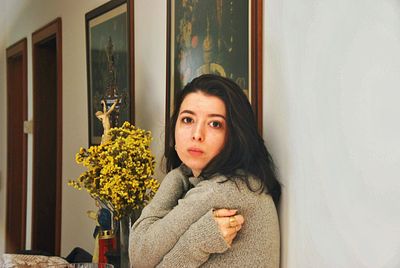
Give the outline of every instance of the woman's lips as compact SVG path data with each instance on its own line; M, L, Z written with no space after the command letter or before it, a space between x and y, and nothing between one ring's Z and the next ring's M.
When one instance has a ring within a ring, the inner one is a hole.
M201 149L195 148L189 148L188 150L189 154L193 155L194 156L199 156L203 154L204 153Z

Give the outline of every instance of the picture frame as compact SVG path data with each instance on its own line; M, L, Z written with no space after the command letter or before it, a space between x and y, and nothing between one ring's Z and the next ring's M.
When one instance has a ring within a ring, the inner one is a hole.
M168 137L168 127L174 104L174 97L178 90L182 89L185 84L197 76L206 73L214 73L231 78L243 88L253 108L260 134L262 133L262 76L263 72L262 65L262 20L263 12L262 0L204 0L200 1L194 0L183 1L177 0L167 1L167 36L166 115L166 137Z
M133 25L134 19L133 0L112 0L90 11L85 14L87 71L88 97L88 123L89 145L96 145L100 144L102 135L107 122L104 120L104 115L108 112L110 127L119 127L126 121L134 124L134 38ZM113 108L114 101L116 103Z

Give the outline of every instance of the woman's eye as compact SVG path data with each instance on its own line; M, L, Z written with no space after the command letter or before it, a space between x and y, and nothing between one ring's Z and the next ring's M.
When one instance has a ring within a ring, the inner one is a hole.
M185 117L181 119L182 122L186 124L192 123L193 121L193 119L189 117Z
M210 126L214 128L221 128L222 126L223 125L219 122L217 121L213 121L209 123Z

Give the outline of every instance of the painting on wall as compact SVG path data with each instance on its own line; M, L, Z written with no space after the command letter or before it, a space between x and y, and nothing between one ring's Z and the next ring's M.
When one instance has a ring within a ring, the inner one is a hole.
M227 77L233 80L242 88L252 104L260 132L262 128L261 90L262 86L262 0L173 0L167 2L167 23L168 27L167 36L167 62L166 123L168 127L170 115L172 114L175 94L194 78L202 74L211 73Z
M104 117L105 113L109 116L110 127L119 127L126 121L133 123L134 119L134 100L133 39L133 0L113 0L85 14L86 26L87 69L88 91L89 145L100 144L105 122Z

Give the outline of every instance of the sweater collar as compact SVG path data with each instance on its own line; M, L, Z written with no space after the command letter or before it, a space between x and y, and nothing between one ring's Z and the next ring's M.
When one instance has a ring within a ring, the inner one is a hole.
M179 168L184 176L188 178L189 182L194 186L195 186L203 180L205 179L201 176L197 177L196 178L193 174L191 169L184 164L182 163Z

